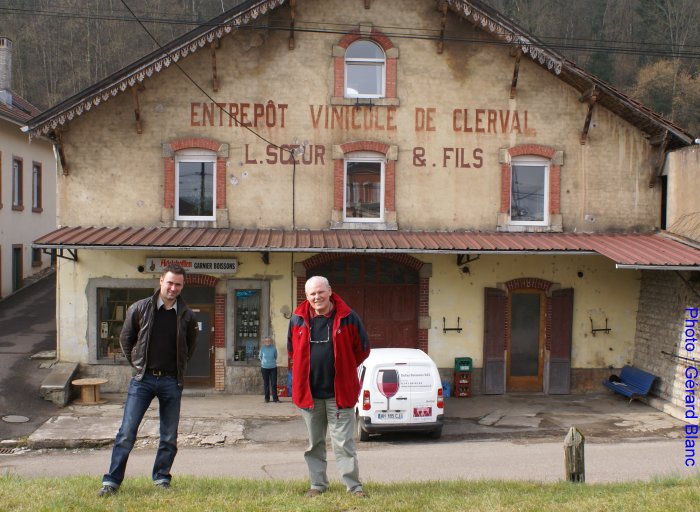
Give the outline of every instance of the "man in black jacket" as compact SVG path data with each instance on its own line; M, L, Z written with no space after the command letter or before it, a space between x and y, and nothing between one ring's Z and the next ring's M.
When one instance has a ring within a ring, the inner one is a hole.
M138 301L129 307L120 336L120 344L125 356L136 372L129 385L122 423L115 439L109 471L104 475L99 497L115 494L123 481L128 458L136 439L137 430L153 398L159 398L160 441L152 473L154 484L161 489L170 489L170 472L177 450L177 435L180 413L180 408L186 365L194 350L198 332L198 325L194 313L179 296L184 286L185 272L181 266L171 265L166 268L160 278L160 288L153 296Z

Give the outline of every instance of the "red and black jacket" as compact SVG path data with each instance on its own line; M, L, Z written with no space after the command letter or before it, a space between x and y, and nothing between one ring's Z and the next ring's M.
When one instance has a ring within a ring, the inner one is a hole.
M330 299L335 307L332 336L334 350L335 368L334 386L337 408L350 408L356 405L360 387L356 368L368 357L370 350L368 337L359 316L336 294L332 293ZM310 320L312 308L309 302L306 300L296 308L290 320L288 334L287 350L292 363L292 400L299 408L313 408L313 398L309 384L310 360Z

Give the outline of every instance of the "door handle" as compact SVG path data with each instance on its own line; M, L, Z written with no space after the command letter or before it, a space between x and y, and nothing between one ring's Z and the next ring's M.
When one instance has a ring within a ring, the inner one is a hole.
M212 345L209 349L209 353L212 354L215 352L215 347L213 346Z

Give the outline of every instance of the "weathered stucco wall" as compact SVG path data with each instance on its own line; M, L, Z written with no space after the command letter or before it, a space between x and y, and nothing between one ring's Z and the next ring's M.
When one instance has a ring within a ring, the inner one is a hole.
M574 290L573 341L572 368L595 368L618 367L631 361L639 286L639 272L615 270L614 265L600 256L482 256L470 265L470 274L464 274L454 263L454 256L434 256L419 258L433 265L433 276L430 281L430 306L429 353L439 367L452 368L455 357L472 356L476 368L482 366L483 339L484 287L493 287L512 279L535 276ZM89 318L89 281L97 279L124 280L131 286L149 287L157 283L155 274L138 272L137 267L144 264L145 258L158 255L141 251L98 251L80 250L78 263L61 260L58 287L61 360L90 363L90 345L95 347L97 333L94 319ZM283 253L270 255L269 265L264 265L258 253L236 253L241 270L232 279L260 279L270 282L270 333L276 341L279 353L278 364L286 367L286 340L288 321L281 312L284 306L294 307L290 277L291 255ZM599 328L608 317L610 333L591 336L590 317ZM442 331L444 316L448 327L455 327L459 315L462 333ZM232 358L230 342L227 338L224 357ZM311 256L296 254L293 261L302 261ZM211 253L200 257L221 257L221 254ZM168 258L185 257L183 254L169 254ZM81 271L71 271L68 266L79 266ZM231 312L227 308L227 322L231 322ZM232 276L219 276L226 280Z
M668 178L667 187L667 229L672 232L691 239L700 242L700 146L695 145L669 153L666 168Z
M123 94L76 118L63 136L70 174L60 179L61 225L86 225L85 211L90 211L90 225L159 225L167 222L161 218L164 192L162 145L172 140L191 137L210 138L228 145L226 172L226 205L229 224L241 227L292 227L293 207L296 227L328 228L333 207L333 146L354 140L372 140L396 146L396 215L401 229L496 229L501 185L499 149L525 144L540 144L564 152L561 173L561 206L564 231L649 230L658 225L659 187L649 189L652 162L650 146L641 132L600 106L595 108L586 144L579 143L587 106L579 101L579 93L525 56L521 62L516 97L509 99L514 62L506 46L477 43L446 42L444 53L438 55L434 41L400 38L392 41L398 54L397 92L399 106L355 107L332 105L334 70L331 54L342 35L297 32L294 50L288 50L288 32L257 29L236 32L223 39L216 56L220 91L211 91L211 55L201 49L178 63L227 110L237 112L240 120L248 120L267 143L219 111L174 65L147 80L138 97L144 133L136 134L131 94ZM375 2L368 11L344 1L303 2L297 6L297 20L340 19L351 28L363 23L380 26L388 21L420 30L438 28L440 15L432 2L409 1L399 13L392 2ZM287 154L274 147L295 142L310 142L294 171ZM449 30L462 30L466 39L489 40L488 36L449 15ZM254 116L255 105L265 108L266 118ZM275 12L276 17L289 15L286 7Z

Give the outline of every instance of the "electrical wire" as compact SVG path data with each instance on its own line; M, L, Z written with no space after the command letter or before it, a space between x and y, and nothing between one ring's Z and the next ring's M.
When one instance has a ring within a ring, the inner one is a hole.
M579 52L601 52L634 55L695 59L700 59L700 52L695 51L700 46L685 44L682 50L669 51L666 43L611 40L593 40L582 38L573 38L569 44L566 38L538 36L532 46L545 44L552 49ZM132 10L128 9L131 14L131 18L116 15L84 14L69 12L0 7L0 12L6 12L10 14L51 16L80 19L126 22L150 23L155 24L194 26L216 26L208 21L174 18L136 16ZM379 27L388 37L410 39L433 40L441 39L438 30L386 25ZM346 34L352 27L348 24L319 21L299 20L295 26L295 32L338 34ZM443 41L503 45L507 46L513 44L496 40L488 41L481 39L450 36L442 36ZM241 29L256 30L288 30L287 26L275 26L275 19L271 17L271 23L252 27L240 27Z
M291 210L292 229L295 230L295 193L296 155L295 149L288 149L275 144L247 126L240 123L234 115L229 111L225 109L210 95L182 68L178 62L173 61L176 66L184 75L197 89L223 112L236 122L236 124L242 126L256 137L281 151L286 151L291 155L293 164L292 177L292 206ZM128 5L125 0L120 0L121 2L146 33L153 41L163 53L167 57L167 53L159 42L141 21ZM302 155L306 145L301 145Z
M273 146L277 149L288 152L294 156L293 151L280 146L267 139L254 130L244 124L240 123L236 117L229 111L221 107L219 103L184 70L177 61L172 61L176 66L187 79L222 112L229 116L237 125L241 126L260 139L268 144ZM167 58L167 53L163 47L127 4L125 0L120 0L127 10L130 12L134 19L163 53Z

